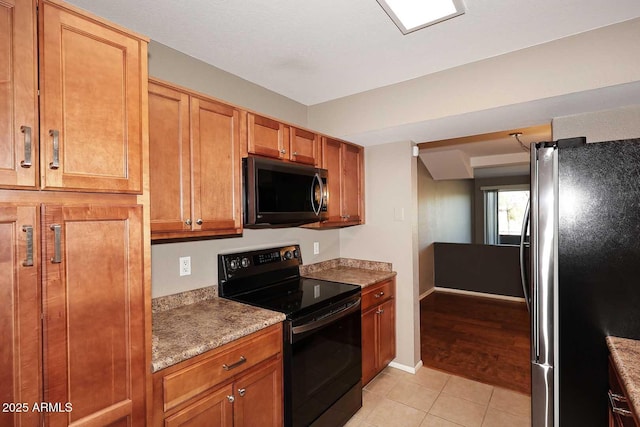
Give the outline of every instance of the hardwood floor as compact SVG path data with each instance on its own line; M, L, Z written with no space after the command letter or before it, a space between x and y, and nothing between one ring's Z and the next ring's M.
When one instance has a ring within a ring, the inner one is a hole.
M424 365L481 382L525 393L530 395L530 338L529 315L524 303L513 302L445 293L434 292L420 302L421 346L421 356Z

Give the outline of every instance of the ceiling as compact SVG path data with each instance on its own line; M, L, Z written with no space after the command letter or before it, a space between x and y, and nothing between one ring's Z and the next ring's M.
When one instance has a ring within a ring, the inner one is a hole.
M418 144L421 159L429 171L433 179L438 180L485 178L491 177L517 175L525 175L529 173L530 152L523 147L511 134L520 133L519 139L526 148L532 143L552 140L552 133L550 124L531 127L512 129L502 131L457 138L422 143Z
M170 0L69 0L73 4L147 36L154 40L306 105L312 105L407 80L634 18L640 17L640 1L631 0L464 0L468 11L463 15L406 35L402 34L375 0L273 0L267 1L191 0L187 2Z

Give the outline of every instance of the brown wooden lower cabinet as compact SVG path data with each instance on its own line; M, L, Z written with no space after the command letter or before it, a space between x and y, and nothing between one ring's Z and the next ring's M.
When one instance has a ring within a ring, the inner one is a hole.
M160 371L153 374L153 425L169 427L187 426L192 427L230 426L241 427L259 426L270 427L282 426L283 421L282 340L282 324L277 324L213 350Z
M640 419L639 414L634 413L631 409L628 403L628 396L622 384L614 364L610 357L609 359L609 427L640 427Z
M395 278L365 287L362 293L362 382L364 386L387 366L395 357Z

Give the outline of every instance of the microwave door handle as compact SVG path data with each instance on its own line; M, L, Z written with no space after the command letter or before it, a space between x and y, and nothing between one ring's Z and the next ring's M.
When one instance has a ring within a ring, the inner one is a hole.
M322 199L321 199L317 209L316 210L315 199L315 194L316 182L319 181L320 183L320 187L322 190L322 184L318 174L316 173L313 178L310 191L311 191L311 203L313 212L318 216L321 209Z
M318 214L319 216L321 212L325 201L325 190L323 182L321 177L317 174L316 173L320 187L320 203L318 211L317 215Z

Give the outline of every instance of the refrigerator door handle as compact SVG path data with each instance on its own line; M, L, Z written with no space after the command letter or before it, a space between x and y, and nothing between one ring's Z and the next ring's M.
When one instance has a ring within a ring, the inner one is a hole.
M528 311L531 311L530 303L529 286L526 268L525 257L525 242L526 234L528 227L530 215L530 199L527 203L523 221L520 242L519 260L521 281L524 297L527 307Z
M534 363L532 365L532 392L532 397L531 427L554 427L554 392L553 379L554 373L552 367L546 364L542 365Z

